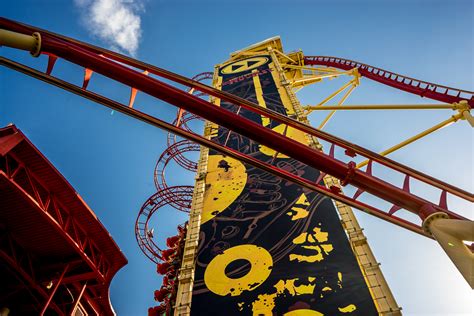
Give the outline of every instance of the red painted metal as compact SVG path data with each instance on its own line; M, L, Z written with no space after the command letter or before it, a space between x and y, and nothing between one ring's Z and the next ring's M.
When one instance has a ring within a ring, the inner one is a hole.
M358 154L404 174L408 174L414 178L440 189L468 200L474 203L474 195L468 192L401 164L364 148L351 143L327 133L313 128L300 122L275 112L259 106L249 101L211 87L155 66L136 60L124 55L66 37L61 35L6 19L0 17L0 26L8 28L12 28L13 31L30 34L36 31L56 37L77 45L90 52L98 55L143 71L147 71L150 73L203 92L260 114L283 123L314 136L320 138L343 148L352 150Z
M198 82L201 82L205 80L212 80L213 78L213 73L211 72L202 72L204 73L199 73L190 79ZM197 92L193 92L193 94L200 97L202 96L206 96L207 94L198 90ZM189 87L188 92L190 92L192 88L190 88Z
M58 308L57 298L52 299L37 281L51 280L55 284L70 284L75 285L80 282L89 281L97 284L95 290L90 289L89 297L93 296L94 303L104 315L112 315L108 294L109 285L113 276L127 261L108 233L77 193L61 175L15 126L0 129L0 199L2 203L2 212L0 212L1 230L5 228L11 231L17 241L3 236L0 240L0 255L22 278L34 292L39 294L57 314L63 315L62 310ZM68 264L70 268L58 281L56 272ZM61 262L51 261L47 258L63 258Z
M201 147L197 144L188 140L182 140L171 145L162 153L157 162L155 167L154 176L155 185L158 191L167 187L165 175L165 171L167 166L169 162L173 160L177 162L180 166L187 170L192 172L196 172L197 168L197 163L185 158L183 154L187 152L198 152Z
M32 172L26 165L22 163L20 158L11 152L4 156L7 168L4 170L0 170L0 176L4 176L9 182L12 189L22 193L28 197L28 201L32 207L36 207L47 220L54 224L57 233L65 238L71 247L81 254L82 258L96 274L96 277L104 283L107 272L107 267L103 262L102 258L103 254L98 251L95 241L91 240L82 224L73 216L65 205L42 184L43 180Z
M419 234L429 237L418 225L394 216L389 216L388 213L369 205L343 195L338 192L334 192L320 184L320 179L314 183L271 165L263 163L251 157L231 149L215 143L201 136L180 128L137 110L92 92L83 90L79 87L25 66L20 66L20 64L9 61L5 64L11 68L17 70L81 96L108 107L136 119L165 130L195 142L201 145L215 150L221 153L242 161L275 175L293 182L316 192L327 195L334 199L373 215L379 218L412 231ZM7 62L0 58L0 62Z
M205 118L227 127L234 131L251 138L269 147L342 179L352 172L351 168L344 163L314 150L223 109L214 106L205 101L190 95L185 92L158 81L149 77L145 78L138 72L123 66L103 56L112 57L117 61L125 61L131 64L143 67L148 65L122 57L115 53L97 54L101 50L73 40L64 41L64 37L57 36L46 32L43 40L45 49L73 62L83 65L87 63L89 67L111 78L126 84L136 86L139 90L162 99L170 103L187 109ZM418 179L422 179L427 183L468 199L473 200L473 195L408 168L376 154L295 121L259 107L254 104L181 77L160 69L162 77L172 78L176 81L224 99L234 101L236 104L288 124L311 134L330 141L346 149L351 149L356 152L394 169L412 175ZM416 213L429 202L360 170L355 170L350 183L366 191ZM401 225L407 228L411 225L389 216L384 212L379 212L355 200L340 196L337 192L328 192L327 188L313 187L313 189L354 206L376 214L381 217L392 222L398 221ZM292 175L272 167L260 165L263 169L275 171L281 176L291 178L295 181L301 181ZM452 218L463 218L444 209L434 206L434 209L448 212ZM150 73L158 73L157 68L150 65ZM11 25L10 21L0 20L0 25ZM15 31L23 30L24 26L14 25ZM133 116L145 120L142 115L134 112ZM244 160L252 161L250 157L240 157ZM206 144L218 148L221 152L226 150L213 145ZM196 140L195 136L187 135L187 137ZM206 143L203 139L198 139L201 144ZM164 123L160 121L159 126L164 127ZM97 101L96 97L86 96ZM73 87L67 87L68 90L73 91ZM150 120L157 124L157 120ZM233 156L240 156L237 152ZM306 182L307 187L312 186ZM253 161L254 165L260 164ZM169 130L173 128L166 126Z
M160 156L156 164L154 174L154 181L158 192L155 194L144 204L139 212L136 224L136 238L140 247L147 257L155 262L168 261L165 255L166 251L162 251L153 241L153 233L149 230L148 225L152 215L160 208L165 205L169 205L180 211L189 212L191 205L193 188L189 186L177 186L169 188L166 181L165 172L166 168L170 161L174 160L178 165L189 171L193 172L197 172L197 163L185 156L185 153L194 152L199 152L200 147L197 143L187 140L183 140L177 141L177 134L168 133L167 138L168 147L163 152ZM191 132L192 131L188 124L192 120L202 120L197 116L180 108L174 121L173 125ZM193 80L200 81L212 79L214 73L204 72L193 77ZM190 88L187 92L199 96L205 96L206 94L198 91L197 93ZM150 204L152 208L150 211Z
M202 119L195 115L191 113L184 111L181 108L178 112L177 117L173 122L174 125L184 129L188 131L192 131L188 123L192 121L202 121ZM181 150L176 150L173 154L173 159L179 165L185 169L191 171L196 171L197 166L196 162L192 160L185 156ZM167 142L168 148L174 144L178 141L177 135L168 132L167 138ZM156 167L155 169L155 185L156 183ZM193 151L192 149L187 151ZM199 148L196 149L199 151Z
M57 290L61 284L65 275L69 268L69 264L67 264L64 268L59 278L56 282L52 291L49 295L48 299L43 308L40 314L40 316L43 316L47 310Z
M416 79L412 78L379 68L375 67L355 61L336 57L324 56L305 56L304 61L305 65L315 65L332 67L347 70L357 68L360 74L365 77L378 82L392 87L401 90L421 96L448 103L454 103L466 100L471 108L474 106L474 92L445 86Z
M279 152L296 159L306 164L340 179L344 179L350 170L346 164L298 142L291 140L284 136L247 119L236 115L220 107L216 107L209 103L167 84L141 74L136 71L104 58L75 45L50 36L43 36L42 45L44 51L53 53L79 65L86 66L103 75L127 85L134 86L141 91L176 106L181 107L193 113L248 137ZM370 176L359 170L355 170L349 183L385 200L393 203L416 214L423 207L429 202L417 196L408 193L380 179Z
M75 316L76 310L80 302L85 291L87 286L87 282L85 282L82 287L76 299L75 298L74 304L71 309L71 312L68 314L71 316Z
M162 250L154 241L154 234L149 224L152 217L159 209L168 204L178 204L181 211L189 211L191 204L193 192L193 186L175 186L173 187L167 187L160 190L149 198L143 205L138 214L135 225L135 235L139 246L143 253L152 261L158 264L164 260L162 256Z
M0 243L2 247L0 247L0 258L2 262L11 266L14 270L25 282L25 287L36 292L45 299L48 299L48 294L35 278L36 273L35 268L37 268L31 254L24 250L10 234L4 231L0 231ZM64 315L62 311L55 302L51 302L51 308L55 310L58 315Z

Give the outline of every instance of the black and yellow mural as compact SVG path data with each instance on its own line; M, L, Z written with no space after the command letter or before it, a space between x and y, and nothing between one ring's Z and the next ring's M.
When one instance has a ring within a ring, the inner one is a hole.
M308 191L297 185L210 150L200 231L200 239L197 253L192 305L192 315L362 315L377 315L377 311L359 266L350 246L333 203L325 196ZM269 55L260 55L224 65L218 70L219 82L223 90L288 116L296 115L287 94L280 84L279 76ZM316 182L319 175L318 171L224 128L216 126L211 137L218 142ZM299 141L307 143L304 134L251 112L222 101L219 105Z

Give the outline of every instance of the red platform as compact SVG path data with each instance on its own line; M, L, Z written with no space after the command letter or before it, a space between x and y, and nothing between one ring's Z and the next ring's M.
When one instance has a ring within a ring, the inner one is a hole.
M115 315L109 297L109 284L116 272L126 264L127 260L110 235L92 211L68 182L27 138L14 125L0 129L0 310L5 307L10 309L12 315Z

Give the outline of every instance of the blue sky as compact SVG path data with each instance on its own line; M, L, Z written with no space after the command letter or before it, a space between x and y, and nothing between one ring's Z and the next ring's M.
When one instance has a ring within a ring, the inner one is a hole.
M119 17L103 18L100 11L90 12L96 0L16 1L4 2L1 15L101 46L117 49L150 63L190 77L204 71L212 71L214 65L228 59L229 53L272 36L280 35L286 51L301 49L307 55L327 55L349 58L424 80L474 91L473 42L474 11L472 1L260 1L125 1L115 6L115 10L130 9ZM118 315L145 315L148 307L154 305L153 292L161 283L154 266L139 250L133 232L136 215L143 202L154 192L153 171L156 160L165 148L166 133L43 83L6 69L0 69L0 127L12 122L22 130L71 183L101 219L129 260L129 264L119 272L112 283L111 298ZM406 315L469 315L473 314L472 291L436 243L357 211L358 217L393 292ZM472 192L473 132L465 121L460 121L390 156L394 159ZM337 113L325 130L373 150L380 151L449 117L451 111L405 112ZM363 79L346 104L372 104L435 103ZM158 239L174 234L176 225L186 220L184 215L166 207L154 221ZM130 91L95 74L89 87L126 103ZM160 101L138 94L135 107L171 120L176 110ZM309 87L298 93L302 104L315 104L328 91L343 81L333 81L328 84ZM56 75L81 83L82 69L59 61ZM44 68L44 60L35 60L26 53L0 48L0 55ZM174 167L168 174L172 183L192 184L193 175ZM457 213L473 218L473 207L450 198L449 204ZM112 23L129 25L126 32L115 32ZM111 39L111 34L122 36L118 42ZM309 117L317 124L319 116Z

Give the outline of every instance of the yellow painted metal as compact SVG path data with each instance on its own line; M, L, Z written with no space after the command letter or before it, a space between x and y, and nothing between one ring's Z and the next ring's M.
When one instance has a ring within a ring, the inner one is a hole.
M463 118L472 126L470 127L474 127L474 119L470 112L470 107L467 102L466 100L463 100L458 103L454 103L454 104L458 110L463 116Z
M191 313L192 291L193 292L195 268L195 258L198 247L201 221L203 210L205 187L205 181L207 173L209 154L209 148L201 146L195 182L189 220L187 224L187 230L183 252L182 262L178 274L178 286L176 294L176 300L174 312L174 316L189 316ZM204 137L210 139L217 130L217 125L211 122L207 121L204 130ZM217 87L221 87L222 83L222 78L214 75L213 82L213 86ZM210 97L210 102L220 107L220 99L212 97ZM218 68L216 65L214 73L216 74ZM192 89L189 93L193 93Z
M353 85L349 88L341 99L338 103L338 105L342 105L349 96L357 86L354 82ZM322 130L335 113L338 110L332 110L320 124L318 127L318 129Z
M343 74L333 73L328 73L330 74L310 75L306 75L302 78L297 80L290 80L291 83L293 87L304 86L318 82L322 80L323 79L330 79L338 77L342 75Z
M472 115L471 116L470 111L463 111L462 113L465 120L467 120L471 126L472 127L474 127L474 119Z
M343 74L346 73L350 73L350 71L344 71L334 68L329 67L325 68L300 66L298 66L290 64L284 64L280 65L286 70L287 68L292 69L297 69L304 70L312 72L331 73L339 73Z
M474 222L468 219L460 220L450 219L448 215L444 213L439 212L431 215L426 218L423 223L423 228L435 238L447 254L469 284L473 290L474 288L474 254L463 241L474 241Z
M457 113L449 118L418 134L405 140L400 143L389 148L379 153L380 155L385 156L416 141L430 134L459 120L460 119L464 119L463 113ZM368 164L369 160L365 160L357 165L357 168L360 168Z
M344 110L434 110L445 109L456 110L457 106L453 104L421 104L399 105L373 104L369 105L349 105L343 106L337 105L331 106L327 105L323 107L319 106L304 106L303 109L308 113L314 111L337 110L339 111Z
M187 230L181 266L178 275L178 285L174 315L177 316L189 316L191 312L191 308L192 294L194 282L195 258L199 241L199 235L201 220L201 214L203 210L203 205L205 186L205 180L207 169L207 162L209 154L209 149L205 147L201 147L201 152L199 161L190 214L189 220L187 226ZM210 131L209 124L205 130Z
M291 62L295 64L297 64L297 61L294 60L287 55L286 55L282 52L278 50L275 50L275 51L277 54L285 59L287 59Z
M282 53L278 49L274 49L275 59L279 61L281 66L284 71L285 76L292 86L294 88L306 86L320 81L324 79L333 79L340 76L353 74L354 70L345 71L331 68L304 67L304 59L301 52L290 53L291 57Z
M5 46L15 48L22 50L30 51L31 54L35 57L39 56L41 48L41 37L39 33L34 33L31 35L27 35L2 29L0 29L0 46Z
M263 96L263 92L259 76L255 75L254 77L253 75L253 81L256 92L257 101L259 106L266 108L267 108L266 103ZM262 116L262 125L267 127L270 123L270 119L268 117ZM258 74L258 70L253 70L252 73L257 74Z
M348 87L353 84L353 81L351 80L345 84L340 88L328 96L316 106L322 106L335 97L340 93L346 89Z

